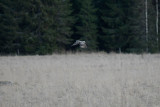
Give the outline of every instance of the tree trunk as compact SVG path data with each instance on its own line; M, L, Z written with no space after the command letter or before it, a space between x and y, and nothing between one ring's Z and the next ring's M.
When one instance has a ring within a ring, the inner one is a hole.
M145 10L146 20L145 24L146 22L146 52L148 52L148 1L146 0L145 3Z
M159 15L158 6L158 0L156 0L156 28L157 40L157 49L159 52L159 40L158 33L159 35L158 26L159 20L158 19Z

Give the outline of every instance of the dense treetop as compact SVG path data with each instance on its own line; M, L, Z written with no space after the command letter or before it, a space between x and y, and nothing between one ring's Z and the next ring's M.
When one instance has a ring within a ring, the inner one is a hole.
M148 32L146 37L146 13L145 5L146 1L144 0L138 1L140 0L0 0L0 54L51 54L55 52L61 52L70 51L74 49L70 45L76 40L85 40L88 46L88 48L84 51L95 51L118 52L132 52L136 53L145 52L147 47L147 52L155 53L160 51L160 45L159 41L160 35L156 33L156 26L157 22L156 17L157 13L156 6L156 0L148 0L147 3L148 9L147 7Z

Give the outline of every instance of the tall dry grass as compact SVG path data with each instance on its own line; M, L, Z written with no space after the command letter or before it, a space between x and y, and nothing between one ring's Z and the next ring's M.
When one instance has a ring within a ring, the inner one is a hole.
M0 107L160 107L160 55L158 54L153 55L149 54L140 55L128 54L112 54L98 53L86 54L81 53L81 54L54 55L48 56L12 56L0 57Z

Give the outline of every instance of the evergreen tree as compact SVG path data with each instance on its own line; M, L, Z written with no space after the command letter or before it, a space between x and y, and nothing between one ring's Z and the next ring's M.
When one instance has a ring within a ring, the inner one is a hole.
M0 19L2 20L0 23L1 28L0 33L0 45L1 43L0 50L2 52L8 53L12 53L31 54L46 54L54 52L58 50L61 51L59 50L65 49L70 42L70 37L72 33L71 28L73 22L72 21L72 17L70 16L71 12L71 5L68 0L34 0L30 1L26 0L6 0L0 2L0 10L1 14Z
M150 52L158 52L160 47L159 36L158 29L159 31L158 15L159 11L158 10L159 3L158 0L147 0L147 6L145 0L141 1L137 0L0 0L0 52L2 54L50 54L54 52L60 52L65 50L69 50L72 42L79 39L81 40L85 40L88 46L88 50L93 51L98 50L96 49L103 50L109 52L113 51L118 52L118 51L127 52L146 52L146 48ZM146 21L149 25L146 27ZM148 33L145 32L148 27ZM144 13L147 12L147 15ZM144 20L147 19L148 21Z
M146 10L145 6L145 1L142 1L134 0L131 7L132 9L132 14L130 14L130 20L131 26L130 24L131 29L131 33L130 33L132 36L133 37L131 42L132 48L129 49L134 51L132 52L146 52L146 47L149 53L150 52L156 52L157 48L157 43L156 38L157 40L156 31L156 11L153 4L154 4L153 0L148 0L147 3L147 7L148 14L147 12L148 25L147 29L148 27L147 40L146 37L146 13L145 15Z
M85 40L88 46L88 50L95 50L97 47L97 26L96 21L97 23L97 18L95 12L96 14L96 10L93 4L93 1L91 0L82 0L80 2L79 0L80 5L79 8L81 9L76 9L77 13L78 12L75 16L76 16L75 31L75 32L74 36L77 36L77 38L75 37L73 38L84 40Z
M18 24L17 26L16 20L16 16L15 18L16 10L15 12L13 5L14 7L14 2L9 0L5 0L7 1L1 1L0 4L0 29L1 27L0 32L0 52L4 54L5 53L16 53L19 48L20 48L20 44L17 40L18 36L17 38L17 31L16 31Z
M123 0L124 1L111 0L113 1L107 0L102 5L100 9L100 23L99 35L100 33L99 40L99 44L100 50L104 50L108 52L113 51L117 52L122 50L124 52L128 48L127 45L128 44L130 39L129 34L129 29L128 18L127 16L129 11L126 9L129 5L127 1Z
M53 25L53 29L55 29L56 42L58 46L59 50L66 50L69 46L70 48L71 41L72 41L71 37L72 33L71 29L73 25L74 21L73 17L71 16L72 10L71 6L72 8L72 6L70 2L70 0L54 0L54 9L55 13L54 15L55 23Z
M42 54L51 53L55 51L57 51L59 52L66 49L68 44L70 44L71 39L70 38L70 37L72 33L71 29L72 23L71 9L71 5L69 2L69 0L36 0L38 1L33 1L32 4L34 4L34 10L31 10L33 14L34 15L30 18L34 18L35 23L33 24L33 28L35 28L35 29L32 33L35 37L36 41L34 42L34 46L36 46L36 50L35 48L37 54Z

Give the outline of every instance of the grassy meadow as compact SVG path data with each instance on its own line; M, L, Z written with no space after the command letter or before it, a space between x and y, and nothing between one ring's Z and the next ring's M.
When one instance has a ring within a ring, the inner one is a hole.
M160 107L160 54L144 54L140 55L132 54L119 54L93 53L89 54L81 53L75 54L65 54L57 55L57 54L42 56L0 56L0 107Z

